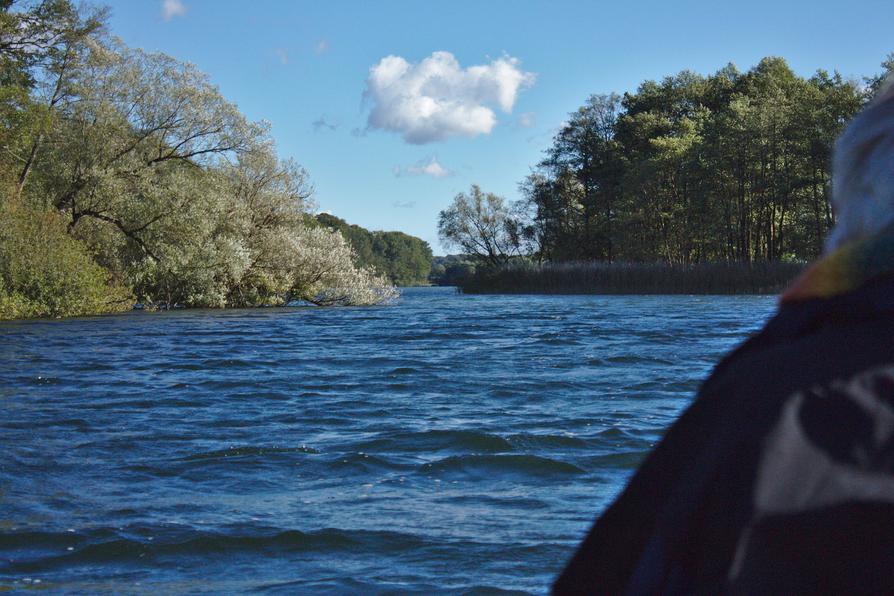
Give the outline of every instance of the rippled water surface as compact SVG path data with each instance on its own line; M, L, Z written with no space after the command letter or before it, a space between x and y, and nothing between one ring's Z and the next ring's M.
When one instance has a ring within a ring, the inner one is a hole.
M646 452L691 399L698 382L721 356L769 317L776 303L768 297L464 296L442 288L407 289L396 306L365 309L297 309L142 313L74 320L0 323L0 589L47 588L61 591L343 593L420 592L488 593L502 590L544 593L598 512L610 502Z

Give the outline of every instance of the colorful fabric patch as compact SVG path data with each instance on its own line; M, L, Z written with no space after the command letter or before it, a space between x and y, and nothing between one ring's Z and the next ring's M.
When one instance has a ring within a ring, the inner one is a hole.
M810 266L781 296L782 304L816 298L826 298L850 292L871 279L887 273L894 273L894 226L888 226L885 230L870 238L846 244L834 252Z

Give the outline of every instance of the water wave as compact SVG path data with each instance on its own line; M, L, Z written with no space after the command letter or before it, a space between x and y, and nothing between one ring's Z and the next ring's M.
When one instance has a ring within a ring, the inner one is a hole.
M364 451L405 452L421 453L439 451L505 452L514 450L513 444L508 440L498 435L474 430L427 430L429 431L392 433L359 443L358 447Z
M426 545L425 540L412 534L384 531L325 529L309 532L294 530L267 530L257 527L250 533L203 532L190 529L172 529L164 527L139 527L126 530L100 528L81 533L65 532L14 532L0 533L0 551L27 549L26 555L41 550L37 556L13 558L0 570L13 573L32 572L64 566L100 565L108 563L159 557L176 557L197 558L210 554L221 554L239 552L261 552L268 556L285 553L314 551L318 553L348 551L393 553L414 550Z
M230 458L249 457L262 457L266 455L289 453L305 453L316 454L320 451L303 445L294 447L240 446L235 446L226 449L192 454L178 459L180 461L217 460Z
M451 456L431 463L421 465L420 470L426 473L449 474L460 474L518 475L538 477L560 476L585 473L584 470L573 464L541 456L521 454L495 455L474 455Z

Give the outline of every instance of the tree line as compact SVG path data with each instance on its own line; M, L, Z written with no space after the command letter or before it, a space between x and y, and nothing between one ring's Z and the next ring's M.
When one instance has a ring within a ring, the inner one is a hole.
M0 318L84 314L130 308L134 300L159 304L209 307L279 305L299 300L321 305L381 303L396 295L389 281L369 266L358 265L354 251L340 233L318 223L313 216L312 190L306 171L293 161L278 158L267 124L248 121L198 69L169 56L130 48L108 33L105 9L78 8L68 0L1 1L0 11Z
M833 144L846 122L860 110L894 67L894 53L883 64L883 73L857 81L821 70L807 78L796 75L782 58L768 57L745 73L730 65L707 77L687 70L658 81L644 81L634 93L592 95L561 127L544 157L520 185L522 200L512 203L473 186L470 193L461 193L439 217L439 233L444 241L478 257L479 261L498 265L522 254L541 262L595 261L658 262L682 265L707 262L808 261L818 257L835 216L830 207L831 177L829 166Z
M399 286L423 285L428 283L433 263L433 253L428 243L421 239L398 231L370 231L360 226L348 223L344 220L328 213L321 213L316 216L317 221L328 228L336 230L349 242L356 256L358 265L370 268L382 274L393 284Z

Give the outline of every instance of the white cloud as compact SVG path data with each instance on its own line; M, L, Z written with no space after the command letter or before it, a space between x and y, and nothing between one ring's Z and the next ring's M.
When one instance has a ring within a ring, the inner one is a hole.
M415 207L417 201L407 201L403 202L399 201L395 201L391 204L394 208L407 209L411 209Z
M431 157L421 160L414 165L403 168L395 165L392 169L393 174L397 177L404 175L413 176L430 176L436 178L441 178L453 175L453 172L440 164L435 157Z
M412 64L399 56L387 56L370 69L365 95L372 105L368 120L368 127L397 132L409 143L422 144L443 140L455 136L473 136L490 133L496 124L494 106L507 113L511 112L520 89L531 86L536 75L520 70L518 59L506 55L487 64L462 68L451 52L437 51L417 64Z
M170 21L172 18L185 15L187 11L187 6L180 0L163 0L162 5L162 14L165 21Z
M315 46L315 53L320 54L325 53L329 48L329 42L325 39L320 39Z

